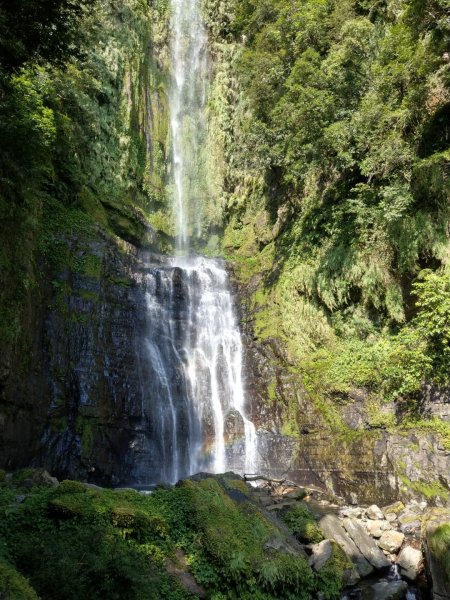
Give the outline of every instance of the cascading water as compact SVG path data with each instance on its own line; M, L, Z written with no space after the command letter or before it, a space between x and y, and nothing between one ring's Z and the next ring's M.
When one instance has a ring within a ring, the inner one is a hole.
M151 425L148 440L153 458L147 465L152 479L174 482L181 477L200 471L221 472L231 468L237 471L254 472L256 468L257 440L255 428L246 415L242 368L242 345L225 267L222 261L190 255L189 240L201 235L202 161L202 145L205 135L205 111L208 68L206 31L202 23L198 0L172 0L172 32L171 49L173 75L170 98L172 145L173 191L174 218L177 230L177 256L152 265L151 256L146 264L147 320L145 370L150 389L144 390L143 415Z
M172 159L174 190L174 215L177 228L177 243L179 252L186 254L189 248L189 238L194 232L198 237L201 232L202 194L202 144L206 130L205 115L206 94L208 73L207 44L207 34L202 21L198 0L171 0L172 9L171 30L171 56L173 68L173 75L170 93L170 121L172 136Z

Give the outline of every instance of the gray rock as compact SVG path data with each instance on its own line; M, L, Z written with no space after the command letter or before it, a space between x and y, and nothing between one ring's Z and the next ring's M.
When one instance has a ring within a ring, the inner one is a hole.
M273 498L267 495L260 495L257 499L257 500L261 505L265 507L272 506L273 504Z
M417 512L414 512L409 509L406 510L402 511L398 516L398 520L400 524L404 524L410 522L418 520L418 516Z
M55 487L59 485L59 481L56 477L52 477L47 470L43 469L36 469L31 476L27 478L22 482L22 486L30 488L37 486L51 486Z
M379 540L378 544L381 549L385 550L391 554L396 554L400 549L403 544L405 537L403 533L396 531L385 531Z
M96 490L101 491L105 488L103 488L97 485L89 483L86 483L84 484L86 488Z
M416 580L422 569L423 563L423 556L421 551L410 546L406 546L401 551L397 560L397 565L399 566L401 575L407 579L413 582Z
M280 504L272 504L268 506L266 506L266 510L271 511L280 511L285 509L285 507L283 504L279 503Z
M198 584L193 576L189 571L189 566L185 555L181 550L177 550L173 559L166 559L165 565L168 572L175 577L184 589L195 598L205 599L207 598L207 594L203 587Z
M384 520L383 521L377 520L369 520L366 524L366 528L369 534L370 535L375 538L380 538L384 532L393 529L393 527L388 521Z
M450 390L447 388L441 388L435 385L428 384L423 386L421 396L420 409L422 416L428 419L433 418L438 418L448 422L450 422Z
M406 582L402 581L396 581L390 582L386 581L382 581L372 586L373 595L371 600L400 600L404 598L406 594L408 586Z
M391 523L397 521L397 515L394 513L386 513L385 516L386 520Z
M357 572L361 577L365 577L373 572L373 567L363 555L357 546L347 533L341 524L337 516L329 514L323 517L320 521L320 526L326 538L333 540L339 544L349 558L355 565Z
M308 495L308 493L305 489L301 488L299 488L292 491L287 492L284 496L286 499L295 499L300 500L304 498Z
M366 513L369 519L376 520L383 520L386 518L385 517L382 511L378 506L374 505L372 505L367 509Z
M266 550L270 550L280 552L284 552L292 555L299 556L306 558L306 553L302 546L294 539L288 540L283 539L279 537L274 537L267 541L264 547Z
M340 513L340 514L343 518L347 517L352 518L360 518L362 515L363 511L361 508L357 507L347 507L343 509L342 509Z
M333 548L330 540L323 540L321 543L315 544L311 546L312 555L309 559L309 564L315 571L320 571L330 559L333 553Z
M421 521L417 520L409 523L403 524L400 527L401 532L402 532L407 535L415 532L421 529Z
M343 525L348 534L351 538L362 554L371 565L377 569L381 569L389 567L391 564L384 555L375 542L367 533L361 525L355 521L347 518L343 520Z

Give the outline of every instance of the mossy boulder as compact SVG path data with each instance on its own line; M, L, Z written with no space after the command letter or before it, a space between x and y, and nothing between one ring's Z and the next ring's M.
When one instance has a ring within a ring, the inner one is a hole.
M433 508L424 517L422 530L427 568L433 584L433 598L440 600L450 599L450 511L446 509Z
M50 600L74 600L79 598L125 600L190 600L194 589L201 589L206 598L226 600L274 599L311 600L319 591L328 599L338 598L345 581L346 557L334 544L331 558L318 574L310 567L303 547L282 521L262 508L254 498L248 485L238 476L227 474L220 476L203 476L181 482L174 487L156 489L149 497L131 490L118 491L90 487L79 482L65 481L58 486L32 487L20 505L12 502L19 488L14 483L0 484L0 537L5 541L0 550L17 568L3 567L8 576L14 576L26 591L10 598L37 598L37 593ZM303 515L303 521L312 522L312 515Z

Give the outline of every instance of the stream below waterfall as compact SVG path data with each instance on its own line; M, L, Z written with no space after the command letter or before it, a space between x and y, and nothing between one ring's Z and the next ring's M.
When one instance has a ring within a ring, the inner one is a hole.
M394 564L386 575L382 577L372 576L362 580L357 584L348 588L343 593L340 600L383 600L387 598L403 597L407 600L425 600L426 597L419 588L410 584L401 578L397 566ZM397 584L409 585L408 586L402 597L401 592L397 592L397 596L394 595L394 589Z

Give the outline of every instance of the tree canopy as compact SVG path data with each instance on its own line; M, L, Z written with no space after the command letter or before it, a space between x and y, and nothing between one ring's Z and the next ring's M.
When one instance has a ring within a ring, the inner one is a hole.
M26 62L31 60L42 59L48 61L62 63L67 59L68 55L79 52L81 35L79 27L80 20L84 12L94 4L95 0L0 0L0 65L7 71L16 70Z

